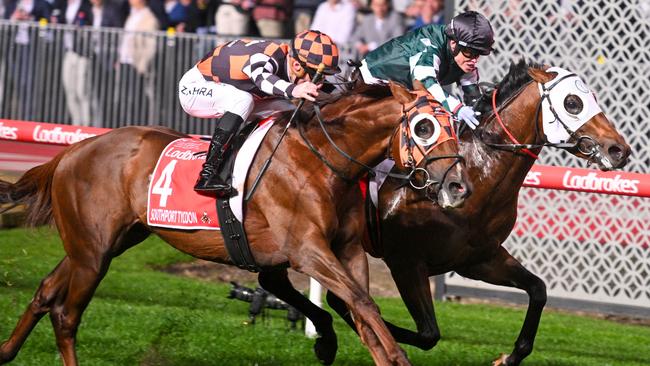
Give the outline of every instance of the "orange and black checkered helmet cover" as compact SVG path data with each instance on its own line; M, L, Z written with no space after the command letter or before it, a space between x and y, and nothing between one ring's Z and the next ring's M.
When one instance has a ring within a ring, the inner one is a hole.
M338 66L339 56L339 51L337 46L328 35L315 30L307 30L297 35L292 42L291 46L292 50L292 57L296 58L302 65L314 70L318 68L319 64L323 63L325 66L324 74L335 74L341 71Z

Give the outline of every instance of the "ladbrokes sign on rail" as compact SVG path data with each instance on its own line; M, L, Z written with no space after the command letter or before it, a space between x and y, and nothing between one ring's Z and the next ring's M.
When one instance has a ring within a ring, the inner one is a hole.
M566 190L602 193L650 197L650 180L647 175L643 174L623 172L603 172L594 170L535 165L527 175L523 185L530 187Z
M624 172L604 172L587 169L569 168L550 166L534 165L524 181L524 185L528 187L601 193L646 197L650 197L650 175ZM41 123L0 119L0 140L10 140L65 145L71 144L93 136L107 132L111 129L88 127L83 127L46 123ZM171 158L183 160L196 160L196 156L181 150L174 150L169 152Z
M96 134L90 133L85 133L79 128L72 131L65 131L62 127L46 128L41 125L36 125L32 134L34 142L41 142L54 144L69 145L90 137L96 136Z
M603 191L611 193L622 193L635 194L639 192L638 186L641 181L634 179L625 179L619 174L612 178L600 177L595 172L591 172L586 175L573 174L571 171L567 171L564 175L563 180L563 184L567 189L582 190L588 190Z
M0 139L23 141L24 142L33 142L63 145L69 145L94 136L110 131L110 129L89 127L83 127L46 123L6 120L0 120Z
M16 127L6 126L1 120L0 123L0 139L13 140L17 140L18 138L18 127Z

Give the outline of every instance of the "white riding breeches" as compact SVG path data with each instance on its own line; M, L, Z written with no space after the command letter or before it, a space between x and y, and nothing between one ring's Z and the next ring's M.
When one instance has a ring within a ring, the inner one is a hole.
M181 105L185 112L194 117L205 118L217 118L221 116L226 112L230 112L239 115L245 122L254 108L254 100L252 94L228 84L205 80L205 79L196 66L184 74L179 83L179 100Z

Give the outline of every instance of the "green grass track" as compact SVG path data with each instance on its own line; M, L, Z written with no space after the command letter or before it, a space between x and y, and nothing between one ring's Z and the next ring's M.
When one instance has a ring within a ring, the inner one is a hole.
M213 365L319 365L312 351L313 341L304 337L302 331L291 331L285 318L287 312L271 310L254 326L245 325L249 304L227 299L228 285L178 277L157 271L156 267L192 259L172 249L157 238L151 238L113 261L110 271L99 287L83 318L78 334L77 350L81 365L185 365L190 366ZM650 366L650 328L545 311L542 320L533 354L526 359L524 365ZM438 303L436 309L443 339L432 351L426 351L404 346L414 365L488 365L501 353L510 352L522 324L525 309L480 305L464 305L452 303ZM0 231L0 342L6 340L42 280L55 266L65 253L58 237L51 229L30 230L14 229ZM35 329L11 365L61 365L49 319L45 316ZM355 334L336 317L339 349L335 365L372 365L372 360ZM413 323L400 299L376 299L385 318L414 330Z

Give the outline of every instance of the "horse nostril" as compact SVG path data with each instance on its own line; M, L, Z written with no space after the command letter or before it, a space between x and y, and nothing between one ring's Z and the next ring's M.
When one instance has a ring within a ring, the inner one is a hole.
M462 197L465 193L466 190L465 187L462 183L453 181L455 182L450 182L448 185L448 190L452 196L457 197Z
M611 146L608 149L608 153L611 158L618 162L621 161L626 158L625 149L623 149L620 145L616 144Z

